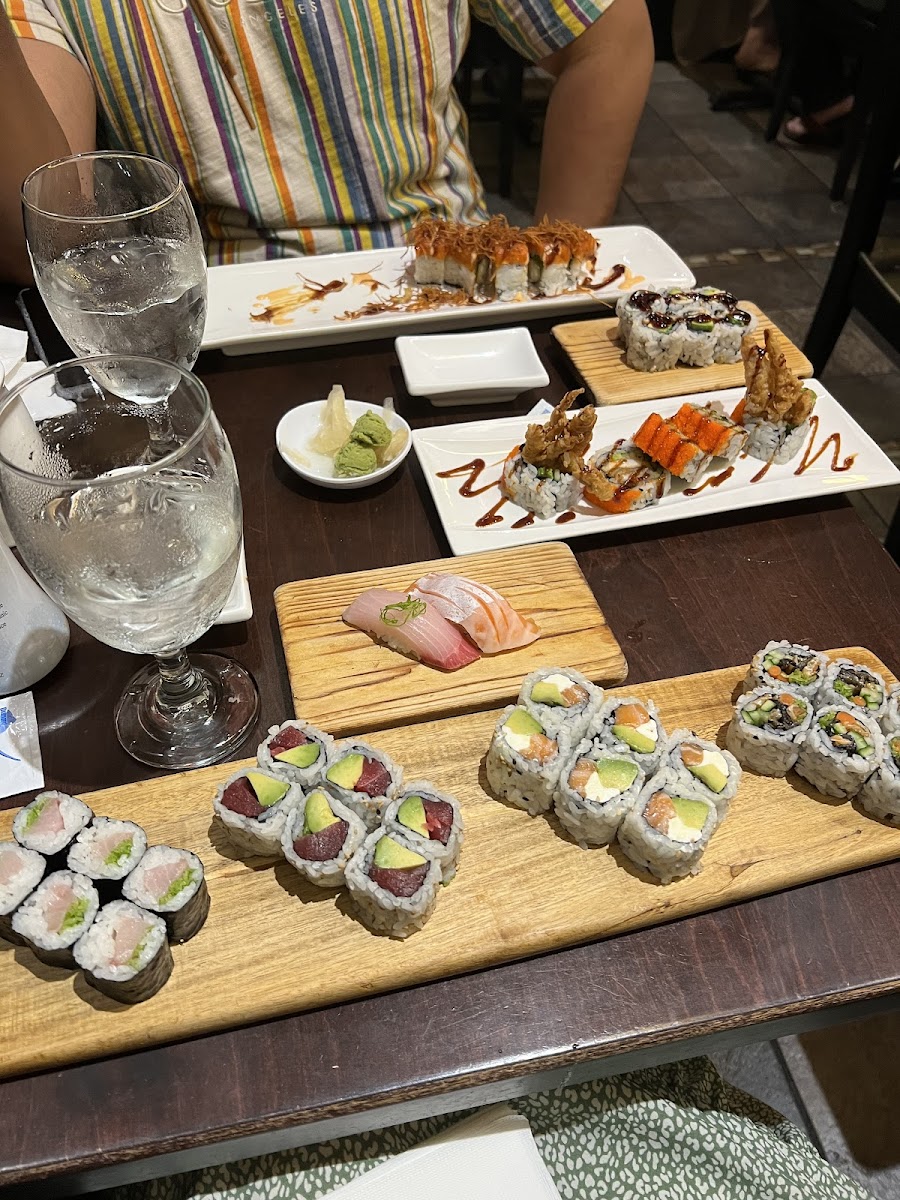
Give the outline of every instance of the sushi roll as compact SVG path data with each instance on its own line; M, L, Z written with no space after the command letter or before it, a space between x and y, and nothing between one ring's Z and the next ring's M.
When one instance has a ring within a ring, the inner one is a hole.
M616 314L619 319L618 335L621 341L626 342L632 326L635 321L652 312L659 313L666 313L666 302L664 297L658 292L648 289L638 288L619 298L616 307Z
M458 801L451 795L439 791L428 781L417 781L406 786L401 794L389 803L384 813L382 827L390 834L396 834L413 848L440 862L443 883L449 883L456 874L463 837L463 823Z
M96 884L101 900L115 898L121 893L120 883L139 862L148 847L145 831L133 822L100 817L95 817L91 823L77 835L68 852L67 867L88 877Z
M284 856L291 865L311 883L319 887L334 888L343 886L346 866L350 858L364 841L367 832L364 822L356 813L318 787L312 791L291 810L283 827L281 841Z
M714 742L700 738L690 730L677 730L669 738L666 749L666 762L679 778L692 785L695 791L715 807L720 820L724 819L731 801L738 791L742 770L736 758L727 750L722 749Z
M300 802L303 794L299 786L282 777L260 770L251 768L241 770L231 775L219 786L213 800L214 822L239 857L266 856L281 856L281 834L290 811Z
M771 641L754 656L743 686L746 692L758 687L776 687L787 685L815 703L828 667L828 661L824 655L804 645L781 641Z
M305 722L298 720L289 720L278 726L271 726L267 737L258 748L257 761L262 771L281 777L306 789L318 783L325 767L327 750L333 741L330 735Z
M744 768L765 776L782 777L796 764L800 746L812 720L814 710L812 701L795 690L786 688L760 687L742 695L735 704L732 718L726 732L726 747Z
M885 710L881 719L882 728L886 735L900 731L900 685L897 685L890 691Z
M12 828L13 836L19 844L43 854L49 861L51 871L58 865L64 868L67 849L78 833L88 825L93 817L92 810L80 799L58 791L47 791L40 794L16 815Z
M600 450L592 459L590 465L604 476L614 490L611 497L607 498L595 494L586 486L583 497L591 504L611 513L621 513L638 510L657 503L668 493L671 483L671 474L656 463L632 442L620 438L615 443Z
M478 245L476 239L466 227L459 226L455 229L450 239L444 264L444 286L458 288L467 295L471 297L475 295L476 285L476 274L479 257Z
M599 712L596 720L587 735L607 749L620 753L633 755L647 776L653 775L665 752L666 734L659 717L658 710L652 701L645 702L633 696L624 697L617 696L606 699Z
M449 245L450 227L446 221L427 217L419 220L410 230L407 239L414 251L414 282L420 286L443 286L445 265Z
M618 843L629 860L663 882L699 872L701 859L711 836L719 822L715 807L703 798L672 770L663 769L646 782L633 806L626 815L618 831Z
M811 725L800 746L795 770L822 794L839 798L851 797L857 794L869 776L882 765L884 757L884 738L875 720L859 711L851 712L839 705L830 705L816 711Z
M442 872L439 861L418 851L396 833L390 834L383 829L377 829L369 835L347 864L346 883L360 919L371 931L403 939L422 928L436 905Z
M652 311L633 320L625 339L626 349L625 360L628 366L644 372L655 372L667 370L676 366L682 355L685 331L684 323L671 314Z
M73 968L75 964L72 947L94 920L99 908L99 896L93 884L86 876L67 870L60 870L47 875L34 891L15 910L12 919L12 929L43 963L56 967Z
M674 421L663 419L659 413L652 413L645 420L634 436L634 443L649 456L663 467L691 484L708 468L712 461L712 455L704 452L698 444L679 430Z
M746 443L748 435L746 431L723 412L717 404L711 403L702 406L685 402L674 416L673 422L680 431L698 445L705 452L715 457L724 459L730 463L735 461Z
M900 825L900 731L886 737L885 755L881 766L868 778L859 791L856 798L865 811L875 817L895 825Z
M158 993L170 977L174 964L167 938L165 920L127 901L119 900L104 905L91 925L75 944L73 951L75 963L84 971L86 982L93 988L116 1001L127 1004L142 1003Z
M519 448L504 461L500 484L501 490L511 501L544 520L574 507L582 496L582 485L574 475L549 467L537 466L525 460Z
M793 459L800 451L806 440L810 430L809 421L793 426L784 421L770 421L762 417L746 416L742 423L749 434L745 452L751 457L777 465L783 465Z
M730 364L740 362L742 357L742 341L743 337L754 332L758 322L756 316L744 310L736 307L720 315L717 324L716 347L714 361L719 364Z
M40 883L46 871L46 861L42 855L35 851L27 849L14 842L0 842L0 937L13 944L20 945L25 944L22 936L13 931L12 918L15 911Z
M188 941L200 930L209 912L210 900L201 861L193 852L164 845L150 847L123 884L123 898L160 916L165 922L169 940L176 943Z
M528 298L528 271L530 258L527 243L519 237L507 239L506 244L499 248L494 259L494 273L493 282L497 300L523 300Z
M537 669L526 677L520 690L517 703L535 716L545 731L552 733L565 728L572 746L579 742L601 707L604 695L602 688L596 686L578 672L568 668L552 667Z
M561 824L582 848L607 845L614 840L621 822L636 801L645 779L644 773L634 756L609 750L586 738L578 747L562 771L554 796L554 810Z
M852 706L852 711L858 711L877 720L884 716L888 705L888 689L882 676L848 659L837 659L832 661L825 671L817 701L819 706L847 705Z
M718 321L708 311L699 311L690 315L685 316L681 336L680 360L688 366L701 367L713 365L716 360L718 341Z
M527 708L512 705L502 713L497 723L485 760L486 775L490 787L496 796L504 798L534 816L547 811L552 806L556 784L563 766L571 750L572 742L565 727L551 733Z
M334 742L328 752L326 769L323 781L324 788L359 816L370 831L378 825L383 811L387 804L399 791L402 785L402 769L385 754L363 741L347 741Z
M571 271L571 262L572 256L569 247L554 237L542 234L538 231L529 231L529 281L533 284L540 295L550 297L559 295L572 290L574 283Z

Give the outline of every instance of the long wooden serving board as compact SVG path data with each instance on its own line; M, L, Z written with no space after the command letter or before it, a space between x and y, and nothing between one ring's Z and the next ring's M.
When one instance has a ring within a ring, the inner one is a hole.
M700 368L681 365L661 372L642 372L626 365L624 346L618 338L618 317L593 320L567 323L553 327L552 333L572 362L585 385L593 394L596 404L607 405L677 396L744 385L744 364L718 364ZM801 378L813 376L812 363L787 337L787 362L793 372ZM758 344L763 345L765 329L781 330L753 303L741 300L740 306L758 316L759 321L755 334Z
M622 683L627 673L625 658L569 547L557 542L289 583L276 590L275 600L296 714L338 735L383 728L505 704L515 699L523 677L531 670L563 662L600 684ZM368 588L379 587L403 591L428 572L448 572L466 576L500 591L521 615L533 618L541 629L541 637L527 647L484 657L455 672L437 671L376 642L365 633L344 624L340 615L353 599Z
M211 799L216 784L236 767L229 764L108 790L85 797L98 813L137 820L153 841L194 848L205 864L211 897L210 917L193 941L174 949L175 971L159 995L136 1008L126 1008L91 991L80 974L45 967L27 950L0 943L0 1075L10 1076L138 1049L437 979L686 916L900 856L900 831L867 817L849 803L823 799L795 775L777 781L746 773L727 818L710 843L700 875L662 886L636 870L614 848L583 851L566 838L553 819L535 818L490 797L483 788L483 761L497 713L489 711L378 733L371 740L405 766L408 778L423 777L458 795L464 812L465 838L458 877L443 891L428 926L404 943L374 936L354 920L348 901L304 884L286 863L237 862L210 827ZM628 691L657 703L667 728L689 727L721 741L731 710L731 695L747 668L739 667L638 686ZM865 650L839 651L883 671L883 665ZM13 813L0 813L0 839L9 837Z

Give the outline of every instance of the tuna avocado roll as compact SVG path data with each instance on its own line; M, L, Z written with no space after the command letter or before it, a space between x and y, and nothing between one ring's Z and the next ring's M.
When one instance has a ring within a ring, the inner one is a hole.
M604 696L603 689L596 686L578 672L568 668L552 667L535 670L524 679L517 703L532 712L545 729L551 732L564 728L568 731L570 740L574 744L582 738L602 705Z
M819 706L845 705L877 720L883 716L887 708L888 694L884 679L878 674L848 659L837 659L832 662L826 670L817 702Z
M121 891L121 882L139 862L147 847L147 838L142 828L133 822L100 817L95 817L91 823L77 835L68 852L67 865L69 869L85 875L94 881L102 900L117 898Z
M344 886L346 864L365 839L366 829L362 819L339 800L319 788L313 790L292 809L284 825L281 837L282 850L287 861L309 882L319 887L334 888Z
M884 759L880 766L864 783L857 796L857 800L867 813L891 824L900 825L900 729L895 733L887 736Z
M439 791L429 781L416 781L409 784L386 808L383 819L383 827L390 834L397 834L414 849L436 859L441 865L443 883L448 883L455 877L463 836L463 823L458 801L449 794Z
M65 854L70 844L79 832L89 824L93 816L92 810L80 799L58 791L42 792L17 814L13 823L13 835L20 844L44 855L50 862L51 869L57 865L65 867Z
M646 782L635 804L626 815L618 832L618 841L626 856L634 863L665 883L679 877L698 873L703 853L718 822L715 807L700 796L671 770L663 769Z
M377 829L368 836L346 866L346 883L361 921L374 932L403 939L423 927L435 906L442 877L441 865L438 861L416 850L397 833L389 834L383 829Z
M818 693L828 667L828 661L824 655L803 645L782 641L771 641L754 656L744 684L744 691L750 691L758 687L780 687L785 685L814 701Z
M485 762L488 783L494 794L511 802L534 816L547 811L552 806L555 788L563 765L570 751L572 741L565 727L553 733L524 706L516 706L505 709L497 722Z
M93 884L86 876L67 870L61 870L48 875L14 912L12 920L13 932L23 940L40 960L51 966L70 968L76 966L71 948L90 925L99 909L99 896Z
M645 780L644 772L633 755L607 749L589 739L584 739L562 771L554 796L554 809L563 827L582 848L606 845L613 841L623 819L635 802Z
M402 784L402 770L385 754L363 741L340 741L329 746L323 784L326 790L359 815L370 831L379 824L384 807L398 792Z
M270 728L268 738L258 747L257 758L261 770L280 776L307 789L320 782L325 768L327 750L333 743L331 736L304 721L292 720Z
M765 776L782 777L796 763L800 745L812 719L813 709L811 701L793 689L760 687L740 697L734 707L734 714L726 732L726 746L744 768Z
M857 794L868 777L881 766L884 758L884 738L875 720L858 711L851 712L837 704L816 711L813 721L800 747L795 770L822 794L840 798L852 797Z
M715 807L720 820L725 817L730 802L737 793L742 772L740 764L729 751L719 748L716 743L698 737L692 731L678 730L669 737L666 753L667 764L680 778L691 784L700 795Z
M15 911L39 884L46 871L46 860L38 852L27 849L14 842L0 842L0 937L13 944L20 945L25 944L24 938L13 931L12 918Z
M98 991L121 1003L132 1004L143 1002L156 994L168 980L173 968L173 961L167 938L165 920L127 901L117 900L104 906L91 925L74 946L74 960L84 972L87 983Z
M599 711L597 718L588 735L608 749L621 753L633 755L647 776L651 775L664 755L666 734L653 701L644 701L632 696L614 696L608 698Z
M213 801L214 821L239 857L266 856L280 856L282 831L290 811L300 802L302 795L300 787L287 779L259 769L250 768L241 770L230 776L218 789Z
M169 939L173 942L184 942L193 937L203 925L209 912L210 901L202 864L198 856L188 850L161 845L150 847L123 885L124 898L160 916L165 922Z

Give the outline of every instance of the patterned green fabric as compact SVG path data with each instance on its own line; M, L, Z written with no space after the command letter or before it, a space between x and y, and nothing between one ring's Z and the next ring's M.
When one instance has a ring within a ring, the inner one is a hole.
M871 1196L824 1161L802 1132L778 1113L724 1081L709 1060L700 1058L539 1094L510 1102L530 1123L537 1144L563 1200L785 1200L871 1200ZM391 1127L385 1130L119 1189L112 1196L116 1200L313 1200L460 1121L460 1113Z

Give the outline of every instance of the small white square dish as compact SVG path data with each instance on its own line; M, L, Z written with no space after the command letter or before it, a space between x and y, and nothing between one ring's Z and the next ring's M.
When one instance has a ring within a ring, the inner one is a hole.
M397 337L395 347L409 395L429 398L435 406L487 404L510 401L524 391L548 385L550 379L537 354L529 331L524 327L504 327L472 332Z

